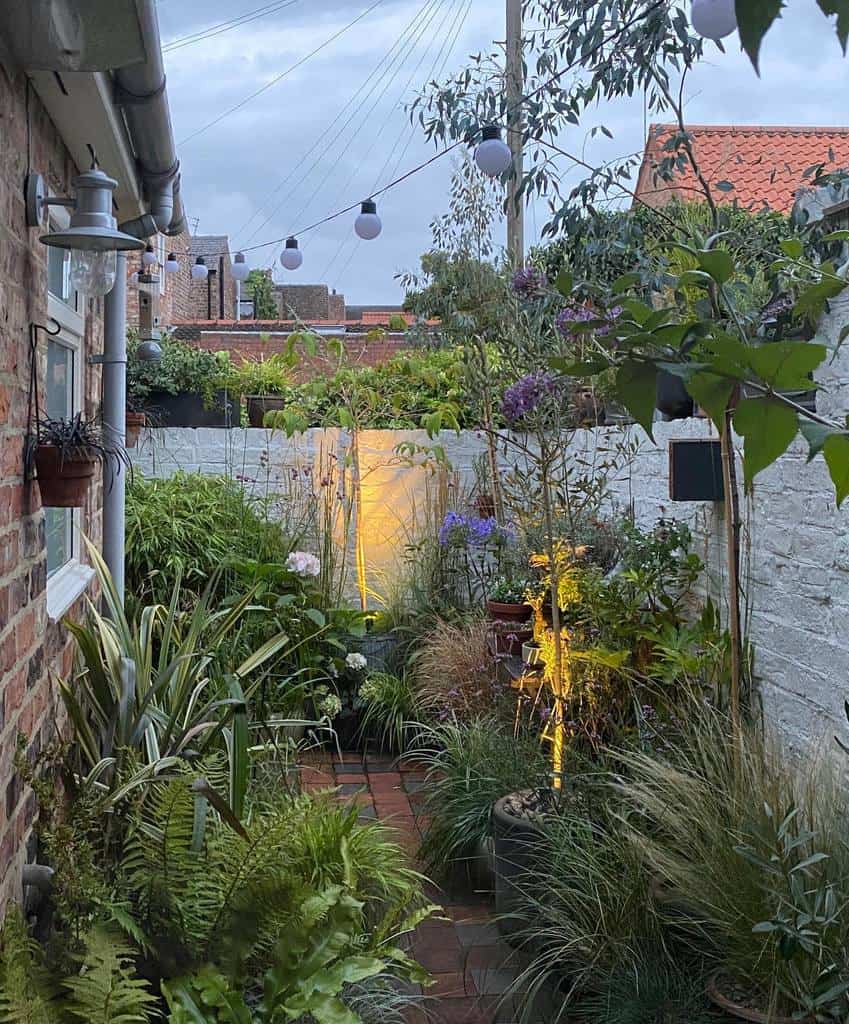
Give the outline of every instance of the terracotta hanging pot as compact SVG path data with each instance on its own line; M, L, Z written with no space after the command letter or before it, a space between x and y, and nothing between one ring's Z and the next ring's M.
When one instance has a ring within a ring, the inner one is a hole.
M70 508L83 506L100 460L89 448L63 453L61 449L53 445L39 445L35 454L38 482L43 506L49 508Z

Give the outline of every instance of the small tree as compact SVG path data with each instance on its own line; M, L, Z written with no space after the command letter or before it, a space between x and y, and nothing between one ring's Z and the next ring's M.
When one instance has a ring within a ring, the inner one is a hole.
M249 273L245 286L246 293L253 299L255 318L261 320L274 320L279 318L279 311L274 292L274 286L270 271L255 269Z

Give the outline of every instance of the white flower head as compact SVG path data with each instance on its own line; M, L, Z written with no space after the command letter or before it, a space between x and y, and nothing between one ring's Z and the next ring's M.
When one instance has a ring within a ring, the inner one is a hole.
M336 717L341 713L342 705L340 698L335 694L331 693L316 700L316 709L321 716L332 719Z
M290 571L302 577L317 577L320 572L320 562L317 557L307 552L295 551L288 556L286 563L286 568Z
M348 668L356 671L360 671L366 668L367 664L367 659L360 653L354 652L347 655L345 661Z

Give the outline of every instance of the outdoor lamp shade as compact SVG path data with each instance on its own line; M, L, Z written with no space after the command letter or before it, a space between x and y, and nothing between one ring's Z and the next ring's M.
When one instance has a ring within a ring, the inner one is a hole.
M205 262L204 258L199 256L192 268L191 273L192 280L202 281L207 279L209 272Z
M104 250L96 251L76 249L72 251L70 266L70 282L74 289L90 297L103 297L111 291L115 283L117 275L117 252L113 250Z
M696 33L705 38L716 40L726 37L736 30L738 26L735 5L735 0L692 0L691 17L692 26Z
M360 239L371 240L375 238L381 233L382 227L382 222L376 211L377 209L374 201L368 200L361 203L361 212L357 217L355 223L355 232Z
M232 267L232 275L235 280L240 283L246 281L250 272L250 268L243 253L239 252L235 255Z
M162 350L160 345L156 340L149 339L140 342L136 350L136 357L139 361L146 362L160 362L162 355Z
M153 266L157 262L157 258L152 246L148 244L142 256L142 262L145 267Z
M75 193L70 223L67 228L44 234L40 239L43 244L67 249L94 252L141 250L146 247L144 242L119 230L112 212L112 193L118 183L96 167L74 178L72 183ZM36 180L28 188L28 203L27 218L30 226L38 226L44 207L56 201L45 196L39 188L40 179L36 176L30 176Z
M280 257L281 265L288 270L293 271L299 268L303 261L303 256L298 247L296 238L290 238L286 241L284 249Z
M498 177L505 173L510 167L512 162L512 155L509 147L501 138L500 129L496 126L485 126L482 131L482 140L475 149L474 157L476 165L485 174L490 177Z
M177 259L175 254L171 253L168 257L165 264L165 272L170 275L176 273L180 270L180 263Z

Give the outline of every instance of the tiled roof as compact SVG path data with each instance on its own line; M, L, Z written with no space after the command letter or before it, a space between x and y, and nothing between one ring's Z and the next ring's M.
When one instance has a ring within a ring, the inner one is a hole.
M229 237L225 235L198 235L191 238L191 252L194 257L202 256L209 259L216 259L220 256L229 254Z
M785 213L791 211L797 191L807 183L803 172L814 165L825 164L828 171L849 167L849 127L732 126L688 125L687 130L692 136L696 159L717 200L721 202L737 202L740 206L758 209L766 207ZM662 206L676 196L683 199L698 199L703 195L690 167L669 182L657 177L656 168L669 153L663 150L664 145L678 129L671 125L651 125L636 190L640 199L653 206ZM720 182L730 182L734 187L726 192L715 188Z

